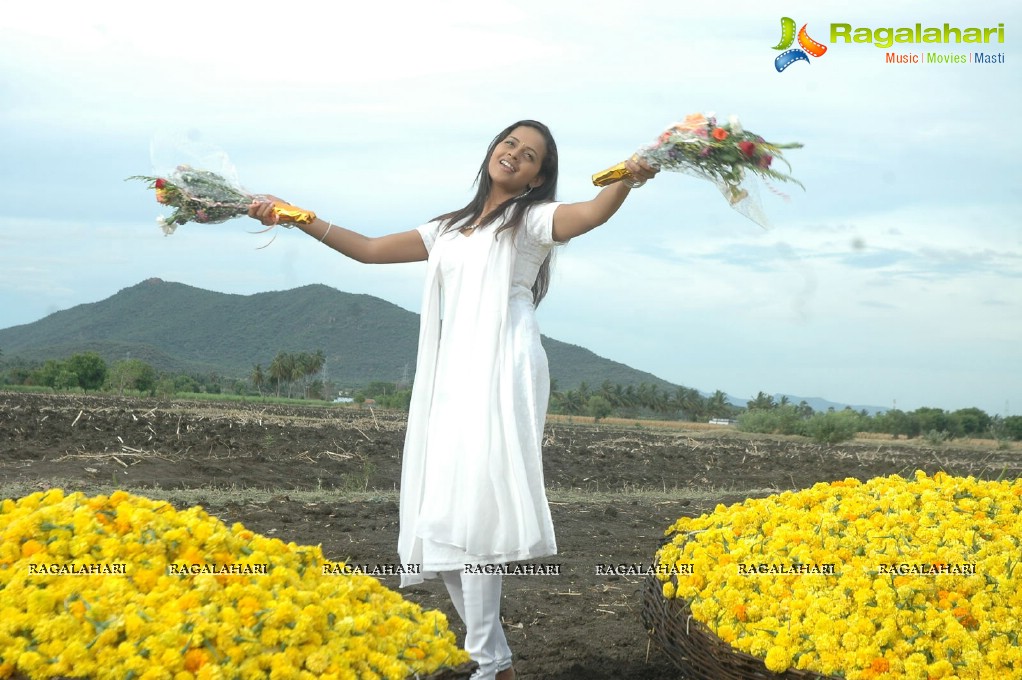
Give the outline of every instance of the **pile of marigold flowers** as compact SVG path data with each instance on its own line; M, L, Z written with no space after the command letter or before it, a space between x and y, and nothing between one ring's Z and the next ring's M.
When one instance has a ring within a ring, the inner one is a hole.
M1022 678L1022 649L1019 645L1022 616L1022 568L1022 482L960 478L938 472L931 477L920 471L910 481L896 475L862 482L852 478L718 508L711 514L678 520L666 533L673 539L656 554L664 598L686 599L694 617L732 647L763 659L767 668L777 673L792 668L851 679Z
M171 504L121 492L95 497L53 489L0 503L0 679L16 674L34 679L61 676L128 679L202 680L223 678L324 679L384 678L398 680L465 663L469 656L458 647L442 613L422 610L369 576L347 573L336 575L338 564L325 560L319 547L301 546L258 535L236 523L230 528L198 507L178 511Z

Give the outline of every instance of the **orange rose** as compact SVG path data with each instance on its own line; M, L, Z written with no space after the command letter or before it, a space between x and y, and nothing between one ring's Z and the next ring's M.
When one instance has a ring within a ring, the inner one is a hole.
M672 129L682 132L692 132L704 128L707 124L707 119L700 113L696 114L690 114L681 122L673 125Z
M712 135L716 140L721 141L725 140L729 136L727 131L722 128L718 127L712 131Z

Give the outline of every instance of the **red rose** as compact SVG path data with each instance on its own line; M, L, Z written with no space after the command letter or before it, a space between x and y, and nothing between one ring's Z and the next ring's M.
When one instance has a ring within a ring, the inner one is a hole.
M772 160L772 156L766 154L761 157L758 162L759 167L766 169L770 167Z
M159 178L155 181L154 187L157 189L161 189L165 187L166 183L165 179Z
M754 143L749 141L743 141L739 142L738 146L741 152L746 156L751 158L753 156L756 147Z

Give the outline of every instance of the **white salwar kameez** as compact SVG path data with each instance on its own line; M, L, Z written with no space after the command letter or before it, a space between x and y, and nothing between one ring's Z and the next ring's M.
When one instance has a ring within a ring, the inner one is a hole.
M466 564L497 564L556 554L556 543L544 486L541 452L543 427L549 396L549 370L536 321L531 289L541 264L555 244L551 233L555 202L533 206L516 234L508 229L493 237L499 222L466 235L456 230L439 233L439 223L433 222L418 228L429 254L422 309L417 361L405 443L401 484L399 554L402 564L421 565L421 573L402 575L402 588L445 571L463 571Z

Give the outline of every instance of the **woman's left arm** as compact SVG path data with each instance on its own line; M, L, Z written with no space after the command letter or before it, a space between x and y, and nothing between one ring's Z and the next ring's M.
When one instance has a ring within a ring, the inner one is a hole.
M553 218L553 237L556 242L563 242L583 234L607 222L618 210L631 190L623 181L604 188L596 197L588 201L559 205L555 211ZM658 171L643 160L637 161L633 158L626 161L626 167L633 178L645 181L655 176Z

